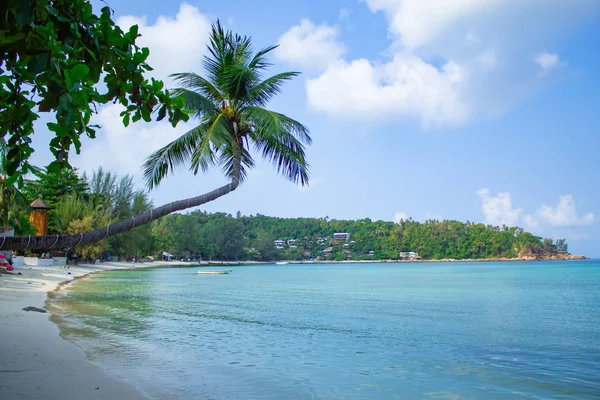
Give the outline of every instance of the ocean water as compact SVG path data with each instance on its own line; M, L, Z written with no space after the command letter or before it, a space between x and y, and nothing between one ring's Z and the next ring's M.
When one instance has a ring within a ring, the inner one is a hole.
M71 285L65 293L50 300L55 321L59 322L63 336L85 349L90 360L139 387L154 399L584 399L600 398L600 261L567 262L453 263L235 266L230 275L197 275L197 267L105 272Z

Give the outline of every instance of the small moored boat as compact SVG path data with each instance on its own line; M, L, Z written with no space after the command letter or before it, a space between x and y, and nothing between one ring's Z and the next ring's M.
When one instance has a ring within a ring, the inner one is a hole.
M201 274L228 274L233 271L230 269L228 270L200 270L196 273Z
M287 261L282 261L280 262L276 262L276 265L286 265L290 263Z

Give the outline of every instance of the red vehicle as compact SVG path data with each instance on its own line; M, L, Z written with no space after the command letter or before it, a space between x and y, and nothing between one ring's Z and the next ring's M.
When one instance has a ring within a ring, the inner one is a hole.
M7 271L12 271L13 269L12 267L9 263L4 254L0 253L0 268L6 268Z

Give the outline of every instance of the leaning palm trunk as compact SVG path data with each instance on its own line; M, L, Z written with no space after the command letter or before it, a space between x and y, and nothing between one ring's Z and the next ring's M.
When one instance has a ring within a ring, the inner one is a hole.
M128 231L138 226L144 225L166 215L210 202L235 190L238 186L240 178L240 153L238 148L237 154L234 156L231 182L212 191L195 197L169 203L136 216L116 222L105 227L81 234L10 237L3 237L0 241L0 250L35 250L39 251L46 250L72 248L76 246L92 244L114 235Z

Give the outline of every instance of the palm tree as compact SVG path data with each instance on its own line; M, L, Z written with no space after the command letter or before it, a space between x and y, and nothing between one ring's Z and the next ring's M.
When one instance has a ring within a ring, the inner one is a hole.
M134 217L117 222L93 231L76 235L58 235L6 238L4 243L0 241L0 249L38 249L65 248L93 243L113 235L129 230L176 211L198 206L214 200L236 189L247 176L247 171L255 165L250 150L255 150L272 163L283 176L293 182L308 186L309 176L309 166L305 158L304 145L312 143L308 129L300 123L284 115L264 108L270 99L279 92L283 83L297 76L299 72L285 72L263 79L262 75L270 65L265 57L277 47L270 46L256 52L252 49L250 37L237 35L225 30L218 21L212 27L208 49L204 62L207 75L203 77L194 73L182 73L172 75L181 86L174 92L184 98L190 111L199 121L199 125L151 155L144 164L144 174L149 188L156 187L169 173L186 164L194 174L207 171L212 166L220 167L231 182L210 192L195 197L173 202Z

